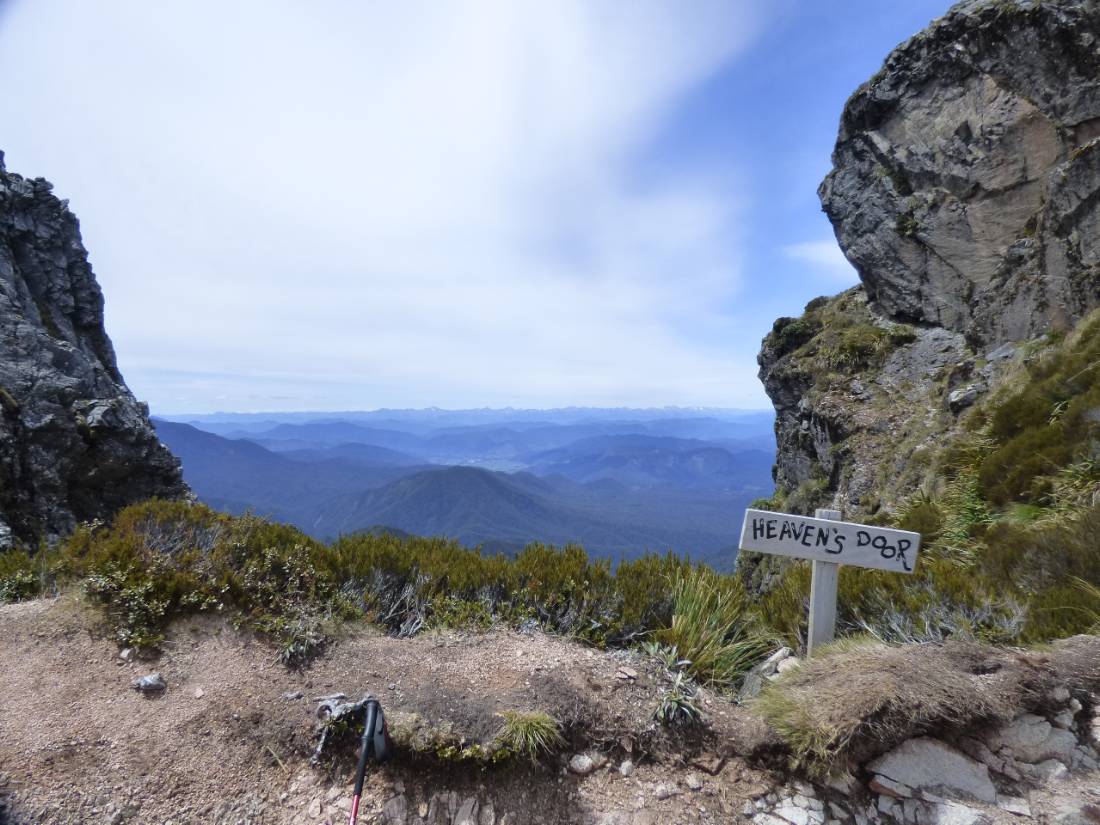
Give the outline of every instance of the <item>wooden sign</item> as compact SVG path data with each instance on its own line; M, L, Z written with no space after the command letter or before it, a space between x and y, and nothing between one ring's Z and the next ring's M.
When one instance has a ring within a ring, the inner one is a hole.
M885 570L900 573L913 573L921 539L920 534L835 520L748 509L745 515L739 549Z
M768 511L748 509L745 515L739 548L745 550L812 560L812 572L807 643L807 654L812 657L819 646L833 640L835 636L837 592L840 563L909 574L914 570L921 541L921 534L842 521L840 511L818 509L814 518Z

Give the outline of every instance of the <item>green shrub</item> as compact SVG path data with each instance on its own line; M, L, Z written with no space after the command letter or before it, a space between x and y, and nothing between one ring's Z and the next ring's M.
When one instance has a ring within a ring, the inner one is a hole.
M801 318L781 317L774 322L770 337L779 356L785 355L796 350L808 342L822 330L822 323L811 310Z
M37 597L40 592L39 568L35 561L25 550L10 550L0 553L0 604L20 601Z

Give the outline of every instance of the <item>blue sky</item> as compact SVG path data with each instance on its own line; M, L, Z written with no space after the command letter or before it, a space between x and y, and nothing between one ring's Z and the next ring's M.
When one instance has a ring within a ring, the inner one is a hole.
M0 3L0 141L9 170L50 179L76 212L107 301L107 323L124 374L135 393L160 413L440 406L768 406L755 375L758 344L776 316L798 314L809 299L856 283L816 202L844 101L895 46L948 8L944 0L779 0L610 3L593 0L364 3L243 0L236 4L9 0Z

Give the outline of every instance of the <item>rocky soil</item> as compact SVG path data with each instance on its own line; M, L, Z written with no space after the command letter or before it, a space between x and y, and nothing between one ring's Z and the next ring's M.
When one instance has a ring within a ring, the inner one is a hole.
M0 550L17 542L35 546L39 540L69 533L79 521L110 517L121 506L156 495L175 498L186 493L177 461L158 440L150 424L146 406L135 400L121 377L103 321L103 298L82 244L77 220L44 179L27 180L6 170L0 152Z
M631 653L604 653L539 633L426 634L411 640L395 640L368 629L348 633L305 672L292 672L275 663L271 649L213 616L177 624L158 658L142 661L120 652L99 624L98 614L72 596L0 607L0 659L5 665L0 705L0 823L333 823L347 821L354 757L351 747L338 748L311 766L317 723L312 698L337 692L380 697L396 742L396 758L370 773L361 822L490 825L533 823L645 824L754 822L758 825L815 825L881 823L1095 823L1100 783L1094 762L1100 719L1070 691L1049 698L1046 716L1030 715L973 735L910 739L847 776L815 781L790 774L778 738L747 708L703 691L699 698L707 725L694 733L669 732L652 722L651 710L668 681L657 664ZM509 709L546 710L565 722L569 746L541 762L479 767L416 750L426 731L446 731L466 744L483 740L499 727L498 712ZM131 683L153 671L161 673L167 689L144 696ZM793 670L780 654L769 666L768 675Z

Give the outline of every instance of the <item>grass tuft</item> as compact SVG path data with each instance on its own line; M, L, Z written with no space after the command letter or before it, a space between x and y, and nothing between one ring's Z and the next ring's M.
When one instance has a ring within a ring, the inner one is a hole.
M499 714L503 719L503 725L496 738L496 744L518 756L525 757L533 761L562 747L565 743L560 723L547 713L539 711L533 712L526 712L510 710Z

